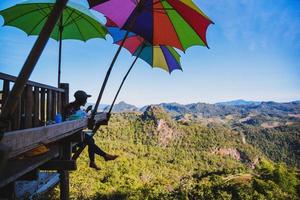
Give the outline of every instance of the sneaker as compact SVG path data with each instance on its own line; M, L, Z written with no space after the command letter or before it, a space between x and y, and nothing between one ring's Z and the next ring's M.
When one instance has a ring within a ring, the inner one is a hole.
M96 170L100 170L102 169L98 167L95 163L96 162L91 162L89 166L90 167L95 169Z
M104 158L106 160L104 161L109 161L114 160L118 157L120 157L118 155L114 155L106 154Z

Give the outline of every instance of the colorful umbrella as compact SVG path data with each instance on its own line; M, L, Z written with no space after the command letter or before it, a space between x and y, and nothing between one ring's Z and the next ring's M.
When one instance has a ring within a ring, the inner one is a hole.
M88 0L91 8L103 14L117 24L119 28L133 32L141 36L154 45L168 45L185 51L189 46L198 45L207 46L206 33L208 26L213 23L191 0L121 0Z
M182 71L180 63L180 55L173 48L169 46L159 45L154 46L148 42L143 38L134 33L129 32L126 40L123 45L127 50L131 52L131 54L135 56L140 58L146 62L151 66L160 68L170 73L174 70L178 69ZM119 29L115 23L108 19L107 20L106 26L115 43L121 45L121 44L126 33L126 31Z
M154 46L141 37L136 34L129 32L126 40L123 45L127 50L131 52L132 55L136 56L136 58L133 62L123 79L116 94L108 112L109 113L111 112L116 100L123 85L127 77L131 71L136 62L138 58L140 58L145 61L151 66L160 68L170 73L174 70L178 69L182 70L180 63L180 55L171 47L162 45L158 46ZM113 38L115 44L121 45L124 37L126 35L126 31L119 29L116 24L107 18L107 22L106 25L110 34Z
M62 39L74 39L79 40L86 41L92 38L105 38L107 33L107 29L101 24L98 21L91 13L88 9L80 5L69 2L64 10L59 23L55 27L51 35L54 40L59 41L58 83L60 83L61 55ZM39 35L49 15L55 4L56 0L29 0L31 1L26 1L1 11L0 12L4 19L4 25L16 27L24 31L29 35Z

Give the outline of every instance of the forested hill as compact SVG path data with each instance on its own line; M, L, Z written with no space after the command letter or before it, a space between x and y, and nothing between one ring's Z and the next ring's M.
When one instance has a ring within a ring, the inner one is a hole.
M295 125L286 125L287 130L278 128L277 132L268 133L260 133L260 129L269 131L275 129L259 127L259 131L252 132L251 128L256 126L240 123L222 123L210 122L206 123L192 119L177 119L160 106L149 106L142 112L126 112L113 114L108 126L103 126L95 137L96 143L106 151L121 156L114 162L105 162L97 156L97 163L102 169L98 171L88 168L88 157L86 151L79 161L78 170L71 174L70 180L72 199L206 199L299 199L300 188L299 175L297 164L299 153L295 152L299 146L299 128ZM271 137L279 138L280 143L272 142ZM292 134L285 139L283 132ZM289 157L288 166L283 162ZM282 151L277 151L281 144ZM257 138L260 134L264 137Z

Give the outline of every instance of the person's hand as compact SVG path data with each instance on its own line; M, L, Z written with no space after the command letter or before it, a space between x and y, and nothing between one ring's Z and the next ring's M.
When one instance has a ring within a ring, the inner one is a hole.
M92 105L91 105L87 107L86 112L88 112L92 110Z

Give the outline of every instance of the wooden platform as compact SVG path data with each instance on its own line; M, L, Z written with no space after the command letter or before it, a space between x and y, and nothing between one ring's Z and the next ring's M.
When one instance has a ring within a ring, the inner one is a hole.
M0 188L8 184L9 183L14 181L25 174L37 168L48 161L59 156L59 150L58 145L51 145L48 152L42 155L28 158L19 159L15 158L13 159L9 159L3 171L0 175Z
M0 143L0 144L4 144L10 148L11 150L9 153L8 157L11 158L34 148L42 144L47 144L61 139L71 135L87 127L88 119L87 118L83 119L75 120L41 127L27 129L8 132L6 133Z

